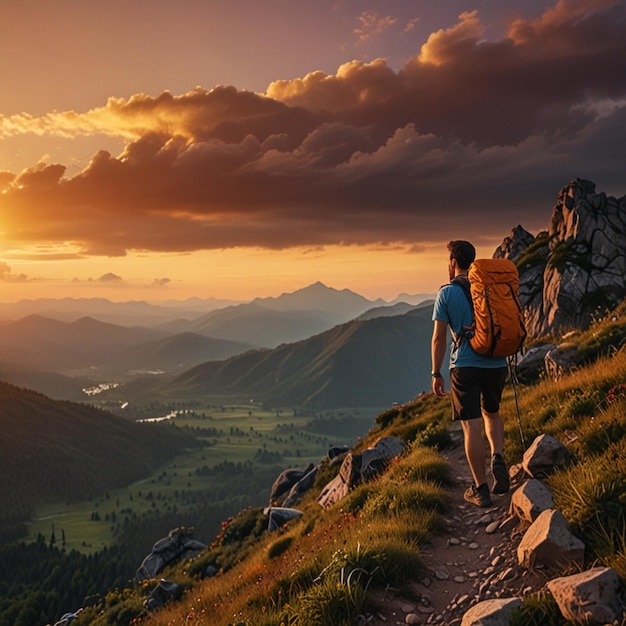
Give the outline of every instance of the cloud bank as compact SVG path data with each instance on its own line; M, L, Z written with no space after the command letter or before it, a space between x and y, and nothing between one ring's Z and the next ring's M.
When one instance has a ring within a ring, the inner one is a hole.
M277 250L297 246L405 244L445 240L461 234L469 238L503 237L519 222L531 231L546 227L559 189L577 176L596 181L600 190L623 195L626 123L626 6L614 0L561 0L537 20L514 20L501 40L487 43L478 12L461 13L456 24L432 34L401 70L393 71L384 60L346 62L333 75L315 71L299 79L272 82L263 95L222 86L209 90L199 88L179 96L170 93L109 100L105 106L84 113L56 112L37 118L25 114L0 118L0 138L28 133L64 136L107 134L125 138L128 144L120 156L101 150L78 176L66 178L64 165L42 163L19 173L0 172L3 237L18 244L69 244L87 255L121 256L130 250L175 252L252 246ZM357 36L365 38L393 23L393 18L364 12Z

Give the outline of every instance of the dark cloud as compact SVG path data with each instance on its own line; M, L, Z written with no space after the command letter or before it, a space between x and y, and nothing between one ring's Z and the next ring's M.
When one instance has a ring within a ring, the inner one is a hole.
M561 187L577 176L594 180L601 191L623 195L623 153L626 104L626 8L621 1L562 0L538 20L511 22L507 36L498 42L484 42L479 14L465 12L454 26L434 33L403 69L394 72L384 61L347 63L331 76L316 71L301 79L272 83L265 96L221 86L208 92L200 88L178 97L166 92L155 98L139 94L128 100L110 100L102 110L89 112L78 125L106 124L133 139L119 157L100 151L80 175L67 179L62 165L40 165L12 177L0 178L9 189L2 197L7 238L27 242L74 242L84 254L122 256L129 250L180 251L248 246L283 248L298 245L405 243L448 239L452 230L477 239L488 236L504 237L518 222L532 232L547 227L552 206ZM73 119L64 117L64 131Z
M14 274L11 267L5 262L0 262L0 281L9 282L27 282L29 277L22 273L18 274Z
M155 278L151 286L158 287L164 287L172 281L168 278L164 277L162 278Z
M102 275L98 280L98 282L105 283L122 283L124 282L121 276L117 275L113 273L109 272Z

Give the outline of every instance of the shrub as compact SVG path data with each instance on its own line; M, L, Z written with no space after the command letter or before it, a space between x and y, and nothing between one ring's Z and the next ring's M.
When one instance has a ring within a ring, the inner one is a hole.
M362 508L362 514L364 518L374 518L378 516L387 516L391 513L421 509L444 510L447 496L446 492L439 486L431 481L423 480L400 484L389 481L378 484L376 489L368 498Z
M273 559L281 555L290 547L294 540L294 536L286 536L279 539L273 543L269 546L267 554L269 559Z
M450 474L450 465L437 452L429 447L413 445L410 452L397 463L392 466L388 474L388 480L394 480L406 483L414 481L429 480L439 484L449 485L451 483Z
M360 612L366 597L366 591L360 584L349 581L341 582L327 576L319 583L314 585L304 593L298 597L293 605L287 605L285 613L286 623L292 626L352 626Z
M626 424L618 416L606 419L593 419L582 427L579 434L578 445L581 454L586 456L591 455L599 455L606 451L612 444L618 442L626 436Z

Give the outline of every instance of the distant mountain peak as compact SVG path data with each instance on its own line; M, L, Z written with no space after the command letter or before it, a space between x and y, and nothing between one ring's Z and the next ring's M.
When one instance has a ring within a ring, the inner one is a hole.
M250 303L270 309L280 311L295 311L302 310L341 313L346 320L359 314L374 304L380 304L380 300L374 302L348 289L339 290L329 287L320 281L316 281L308 286L289 293L284 293L277 297L256 298Z

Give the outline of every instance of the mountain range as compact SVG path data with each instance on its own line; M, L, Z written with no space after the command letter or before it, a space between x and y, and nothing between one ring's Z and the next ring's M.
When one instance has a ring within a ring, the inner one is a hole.
M303 289L274 298L258 298L249 303L233 304L201 314L198 309L191 318L177 317L184 310L169 302L170 319L151 325L155 318L148 315L144 325L123 326L87 316L70 319L59 319L32 314L16 320L0 322L0 379L36 390L58 399L85 400L83 389L106 381L122 383L137 376L160 374L174 376L203 363L223 360L257 349L265 350L305 340L360 316L375 317L405 312L414 306L406 303L386 306L383 300L371 301L349 290L336 290L317 282ZM88 310L112 310L114 303L63 300L55 303L45 299L41 304L49 310L63 310L62 318L78 314L82 305ZM127 314L131 306L137 313L143 303L118 303ZM416 300L426 296L415 295Z
M280 346L272 350L256 350L219 362L209 362L195 367L177 377L164 389L176 396L194 397L203 394L247 395L273 407L308 407L317 408L344 407L387 407L396 402L402 403L411 399L430 385L430 350L432 302L426 302L401 315L379 316L368 319L356 319L304 340Z

